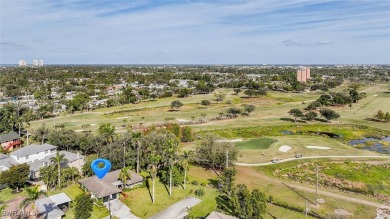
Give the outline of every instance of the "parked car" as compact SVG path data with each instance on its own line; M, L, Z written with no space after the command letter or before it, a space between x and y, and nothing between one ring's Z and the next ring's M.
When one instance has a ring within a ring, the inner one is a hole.
M277 163L278 161L278 159L276 158L274 158L270 161L273 163Z

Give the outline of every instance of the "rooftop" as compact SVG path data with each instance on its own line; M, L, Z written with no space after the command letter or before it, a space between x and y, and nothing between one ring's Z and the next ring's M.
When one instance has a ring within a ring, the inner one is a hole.
M2 143L10 141L17 139L19 139L20 138L18 134L14 132L7 132L9 133L1 134L0 137L0 143Z
M45 151L46 150L56 149L58 147L48 144L38 145L34 144L30 144L30 145L23 147L17 150L10 153L11 155L21 157L25 157L28 155L30 155Z

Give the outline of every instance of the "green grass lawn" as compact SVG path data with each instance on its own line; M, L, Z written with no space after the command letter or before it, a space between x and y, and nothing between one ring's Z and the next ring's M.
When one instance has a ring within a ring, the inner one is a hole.
M277 141L277 140L270 138L258 138L256 139L252 139L240 142L236 142L235 144L237 148L242 149L266 149L270 147L270 145Z
M6 202L18 196L26 196L26 194L24 190L22 188L22 191L18 193L16 193L11 189L8 187L0 191L0 205L2 202Z
M186 189L180 186L172 189L172 196L169 195L166 187L156 179L155 186L155 194L156 200L153 205L150 194L152 189L150 186L150 192L148 188L140 188L126 192L129 196L122 201L130 208L132 213L141 218L147 218L161 211L184 198L192 196L197 197L193 192L197 189L204 189L205 193L205 196L199 197L203 201L190 210L190 215L195 216L205 216L216 208L216 198L219 194L217 190L210 185L208 185L208 179L212 179L216 178L216 174L212 172L199 167L191 166L189 173L189 180ZM191 182L195 180L198 182L198 185L192 185ZM153 185L151 179L149 179L149 185ZM203 181L207 185L200 185Z

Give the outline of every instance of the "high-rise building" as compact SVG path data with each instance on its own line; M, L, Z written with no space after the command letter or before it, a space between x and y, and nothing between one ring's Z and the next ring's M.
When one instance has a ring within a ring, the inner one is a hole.
M27 64L25 60L24 60L19 60L19 65L20 67L28 65Z
M33 60L33 66L38 66L39 62L38 64L38 60Z
M39 66L43 66L44 64L43 65L43 60L39 60L38 65Z
M298 69L297 72L297 81L302 82L306 82L310 77L310 68L301 68L303 69Z

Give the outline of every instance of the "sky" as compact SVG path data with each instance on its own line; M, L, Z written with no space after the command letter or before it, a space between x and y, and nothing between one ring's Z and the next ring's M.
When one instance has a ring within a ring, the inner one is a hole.
M0 64L17 64L20 59L26 60L29 65L35 59L41 59L46 64L390 64L390 0L384 0L267 0L120 0L113 1L101 0L0 0Z

